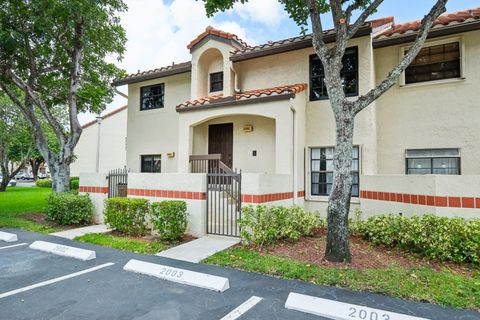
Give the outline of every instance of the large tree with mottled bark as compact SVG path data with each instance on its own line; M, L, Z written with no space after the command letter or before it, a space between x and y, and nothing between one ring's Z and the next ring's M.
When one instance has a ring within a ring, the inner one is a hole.
M53 191L69 191L70 165L75 157L73 152L82 132L77 113L87 111L99 113L113 97L113 90L110 85L111 81L123 73L116 66L108 61L113 56L120 58L124 51L126 39L125 32L120 23L118 13L127 9L122 0L5 0L0 3L0 89L4 92L23 115L32 130L37 149L48 164L53 181ZM44 123L48 124L48 129L52 131L58 143L58 149L54 150L49 142ZM65 127L54 111L59 108L67 111L69 121Z
M351 256L349 247L348 216L350 208L352 181L351 171L352 163L354 120L357 114L367 107L393 86L399 77L410 64L419 52L427 37L433 23L446 10L445 6L448 0L431 0L433 6L429 12L423 17L417 37L400 61L376 87L354 99L347 99L344 91L341 73L343 66L342 61L345 51L350 40L385 0L279 0L292 19L304 30L310 25L312 32L313 49L318 56L324 68L324 80L333 112L336 126L336 138L333 164L334 166L333 183L328 202L328 228L325 258L330 261L337 262L351 262ZM243 3L249 0L203 0L208 15L212 15L218 11L230 10L237 1ZM322 14L331 14L336 35L336 42L327 45L324 39L325 34L322 24Z

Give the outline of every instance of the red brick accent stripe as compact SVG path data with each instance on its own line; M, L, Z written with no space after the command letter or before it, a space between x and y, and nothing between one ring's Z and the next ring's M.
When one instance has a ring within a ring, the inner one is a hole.
M411 194L393 193L374 191L370 191L362 190L360 193L360 197L364 199L395 202L423 205L441 207L468 208L475 208L480 209L480 197L471 197L449 196L441 196L423 195Z
M94 193L108 193L108 187L102 187L84 186L80 186L79 188L79 192Z
M294 194L293 192L287 192L283 193L276 193L260 195L242 194L242 202L247 203L264 203L283 200L290 199L292 199ZM305 196L305 192L303 191L299 191L298 193L298 197L303 197Z
M164 198L184 199L199 200L205 200L206 198L205 193L201 192L180 191L168 190L161 190L139 189L128 189L128 195L135 196L155 197Z

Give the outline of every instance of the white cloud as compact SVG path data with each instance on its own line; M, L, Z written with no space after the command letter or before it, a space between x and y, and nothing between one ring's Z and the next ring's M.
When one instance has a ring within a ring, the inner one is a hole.
M244 4L238 3L234 5L233 11L237 13L243 19L264 24L270 27L274 27L278 26L283 19L287 16L283 7L278 0L251 0Z
M171 64L173 62L182 62L190 60L190 53L186 46L199 34L203 32L209 24L225 31L234 33L246 41L254 42L247 37L247 31L236 22L229 20L216 23L214 19L206 17L205 10L201 1L189 0L175 0L168 5L165 0L126 0L129 10L121 15L121 21L126 31L128 40L126 44L126 50L123 61L117 64L129 73L152 69ZM107 107L107 112L126 104L126 99L117 96L113 102ZM91 120L94 116L90 114L79 116L82 123ZM120 90L126 92L126 87L121 87Z

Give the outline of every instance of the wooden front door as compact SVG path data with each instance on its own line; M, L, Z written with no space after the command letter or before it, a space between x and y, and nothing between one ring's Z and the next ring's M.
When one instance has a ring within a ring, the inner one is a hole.
M209 125L209 131L208 154L221 154L221 161L226 165L231 168L233 164L233 123L227 123L221 124Z

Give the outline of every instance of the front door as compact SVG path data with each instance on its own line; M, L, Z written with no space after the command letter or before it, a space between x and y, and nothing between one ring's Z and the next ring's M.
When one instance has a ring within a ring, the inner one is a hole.
M233 162L233 123L227 123L221 124L209 125L209 131L208 154L221 154L221 161L230 168L232 168Z

